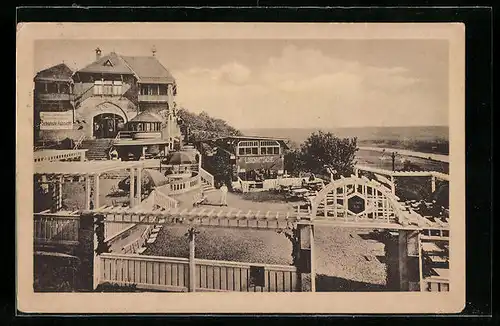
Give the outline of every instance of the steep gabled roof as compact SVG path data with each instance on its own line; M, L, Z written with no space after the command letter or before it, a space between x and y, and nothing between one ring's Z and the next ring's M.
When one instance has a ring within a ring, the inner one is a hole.
M175 80L171 73L158 61L156 57L152 56L121 56L123 60L127 63L130 68L135 74L139 82L144 83L153 83L174 84Z
M71 77L72 77L73 72L66 64L62 63L43 70L37 73L34 79L36 81L44 80L51 81L65 81L70 82L72 81Z
M83 68L77 72L90 73L105 73L128 74L134 74L134 73L125 61L119 55L112 51L110 54L104 56Z

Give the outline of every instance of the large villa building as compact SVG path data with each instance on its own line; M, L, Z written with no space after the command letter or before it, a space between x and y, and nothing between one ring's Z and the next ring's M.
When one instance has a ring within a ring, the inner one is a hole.
M177 92L176 81L169 71L158 60L153 49L152 56L125 56L112 52L106 55L101 55L101 50L97 47L95 61L81 69L73 71L63 63L38 72L34 79L34 100L35 144L71 139L75 142L98 140L109 140L109 145L115 147L124 157L133 152L143 156L148 153L172 149L183 140L180 128L181 122L177 115L174 99Z

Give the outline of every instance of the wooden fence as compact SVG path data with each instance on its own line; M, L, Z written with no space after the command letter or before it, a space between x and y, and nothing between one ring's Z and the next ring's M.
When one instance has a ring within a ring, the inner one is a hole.
M298 273L296 267L290 266L259 264L195 259L195 291L222 292L232 291L243 292L293 292L298 291ZM99 284L108 283L126 286L134 286L139 289L160 290L166 291L187 292L189 288L189 260L185 258L164 257L127 254L106 253L100 255L100 267Z
M79 221L79 216L58 216L56 215L46 216L42 214L34 214L34 239L37 244L78 244Z

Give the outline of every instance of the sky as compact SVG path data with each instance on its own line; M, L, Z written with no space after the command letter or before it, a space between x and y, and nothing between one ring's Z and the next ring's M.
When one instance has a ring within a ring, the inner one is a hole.
M215 117L225 119L233 126L240 129L263 128L325 128L379 126L448 126L448 44L446 40L366 40L330 39L222 40L172 40L109 40L38 40L35 45L35 75L38 71L63 62L74 70L82 68L95 60L95 48L99 47L104 55L112 51L128 56L141 55L151 55L151 49L155 46L157 59L173 74L177 82L178 94L175 101L180 106L197 113L204 111Z

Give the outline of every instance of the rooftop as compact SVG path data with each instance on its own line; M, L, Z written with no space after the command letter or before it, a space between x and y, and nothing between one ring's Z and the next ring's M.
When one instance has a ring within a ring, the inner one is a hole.
M43 70L37 73L34 79L36 81L44 80L49 81L63 81L72 82L72 77L73 72L66 64L62 63Z
M134 74L134 73L125 61L119 55L112 51L110 54L103 56L99 59L88 65L82 69L78 70L78 72L91 73L105 73L128 74Z
M135 74L139 82L144 83L160 83L171 84L175 83L175 79L167 69L158 61L156 57L152 56L147 57L145 56L141 57L137 56L122 56L123 60L125 60L128 65Z
M131 74L135 76L140 83L171 84L175 84L175 80L171 73L160 63L156 57L152 56L123 56L113 52L104 56L83 68L79 70L79 72L90 73L104 73L127 74Z

